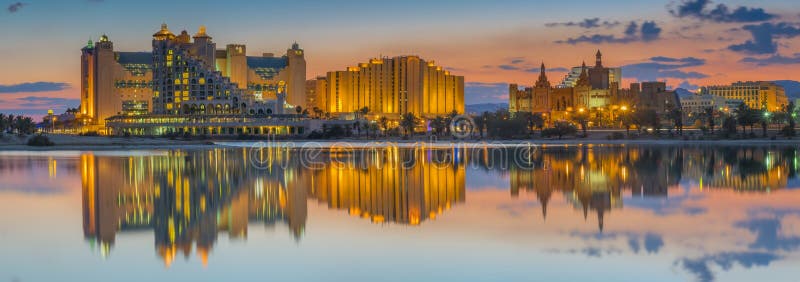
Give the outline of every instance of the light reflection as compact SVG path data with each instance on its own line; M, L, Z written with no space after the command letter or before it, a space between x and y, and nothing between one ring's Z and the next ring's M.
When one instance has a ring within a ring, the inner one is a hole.
M511 164L508 151L485 148L478 150L414 150L390 148L373 152L339 150L321 156L336 158L337 164L315 169L304 169L290 151L266 150L261 157L270 160L266 170L251 166L247 149L217 149L209 151L172 151L167 154L125 157L84 154L80 155L85 238L98 246L104 256L112 252L116 233L144 229L154 230L156 252L168 268L177 256L198 256L205 267L220 233L227 233L232 240L246 240L249 224L285 225L297 241L302 240L308 216L308 200L314 200L333 211L377 224L397 224L415 226L437 219L466 202L467 172L474 169L487 171L494 175L508 175L508 192L513 199L524 193L534 194L540 205L542 218L547 220L547 209L555 194L559 194L586 221L590 216L597 219L597 232L603 232L614 211L623 209L626 196L637 198L666 198L681 182L699 183L699 191L728 190L745 193L763 193L783 189L797 174L794 148L770 147L733 147L729 148L620 146L572 147L553 146L535 151L530 158L536 169L526 169ZM448 152L460 154L452 158L437 156Z

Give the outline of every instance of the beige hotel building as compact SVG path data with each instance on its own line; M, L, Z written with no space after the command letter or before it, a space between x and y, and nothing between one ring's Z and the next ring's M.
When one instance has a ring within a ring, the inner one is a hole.
M418 117L430 118L455 112L464 113L464 77L454 75L431 61L426 61L417 56L399 56L390 58L375 58L366 63L362 63L355 67L350 67L343 71L328 71L327 76L318 78L316 82L315 101L316 107L325 112L335 114L351 114L366 107L371 114L397 119L403 114L412 113Z

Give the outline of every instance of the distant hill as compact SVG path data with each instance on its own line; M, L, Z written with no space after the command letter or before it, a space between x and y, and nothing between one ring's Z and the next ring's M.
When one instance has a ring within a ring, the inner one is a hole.
M500 109L507 110L509 105L506 103L481 103L478 104L465 105L465 112L469 114L480 114L484 112L494 112Z
M690 91L683 88L678 88L674 90L680 99L681 98L689 97L692 95L694 95L694 93Z
M783 86L786 94L789 99L800 99L800 82L791 80L779 80L773 82L777 84Z

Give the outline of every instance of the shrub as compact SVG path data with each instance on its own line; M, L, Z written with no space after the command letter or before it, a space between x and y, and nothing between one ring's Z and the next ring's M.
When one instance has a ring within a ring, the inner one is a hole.
M577 133L577 128L570 123L566 122L556 122L554 127L542 130L542 136L546 138L551 137L557 137L560 139L566 135L572 135Z
M47 138L49 137L40 134L32 137L28 139L27 144L29 146L43 147L46 146L53 146L56 144Z

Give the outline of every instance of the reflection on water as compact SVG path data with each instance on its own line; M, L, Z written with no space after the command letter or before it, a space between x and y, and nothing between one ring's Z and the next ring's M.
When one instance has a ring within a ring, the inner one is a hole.
M287 224L297 241L302 237L307 217L307 200L313 199L326 204L331 209L342 210L351 215L379 223L387 222L414 225L433 219L456 204L464 202L465 186L465 166L454 162L433 162L425 158L418 160L417 152L400 153L395 150L382 150L378 152L354 152L341 156L330 153L316 159L318 166L306 167L288 151L264 152L266 166L253 165L249 149L224 150L219 149L208 151L173 152L167 155L122 158L102 157L86 154L80 157L83 192L84 232L87 238L97 243L105 254L114 244L116 233L151 227L155 232L156 250L168 266L179 252L189 256L194 244L198 254L205 262L219 232L226 232L233 238L247 238L248 223L259 222L266 225ZM410 158L401 160L402 155Z
M795 206L800 198L797 149L793 147L619 146L548 147L528 150L490 148L334 150L309 155L298 149L266 149L254 152L248 148L172 151L133 155L81 153L78 157L14 156L0 157L0 178L13 182L16 173L46 172L48 180L33 176L1 189L29 193L48 193L46 181L57 181L63 174L80 176L83 237L106 257L114 252L122 234L146 231L154 236L155 253L169 269L178 256L197 258L204 266L222 234L234 241L247 241L249 227L284 227L299 246L304 244L306 225L312 225L316 205L333 215L380 228L396 226L415 230L437 232L453 231L452 240L465 242L480 252L490 252L479 246L493 240L516 242L528 237L539 241L537 248L543 257L556 260L559 256L601 258L613 261L614 255L636 261L644 253L668 260L661 266L679 277L708 281L737 267L750 271L755 267L768 267L776 271L772 280L786 280L775 261L797 262L800 239L800 209ZM518 221L533 215L542 223ZM424 244L426 239L419 236L417 243ZM500 200L493 191L501 191Z

